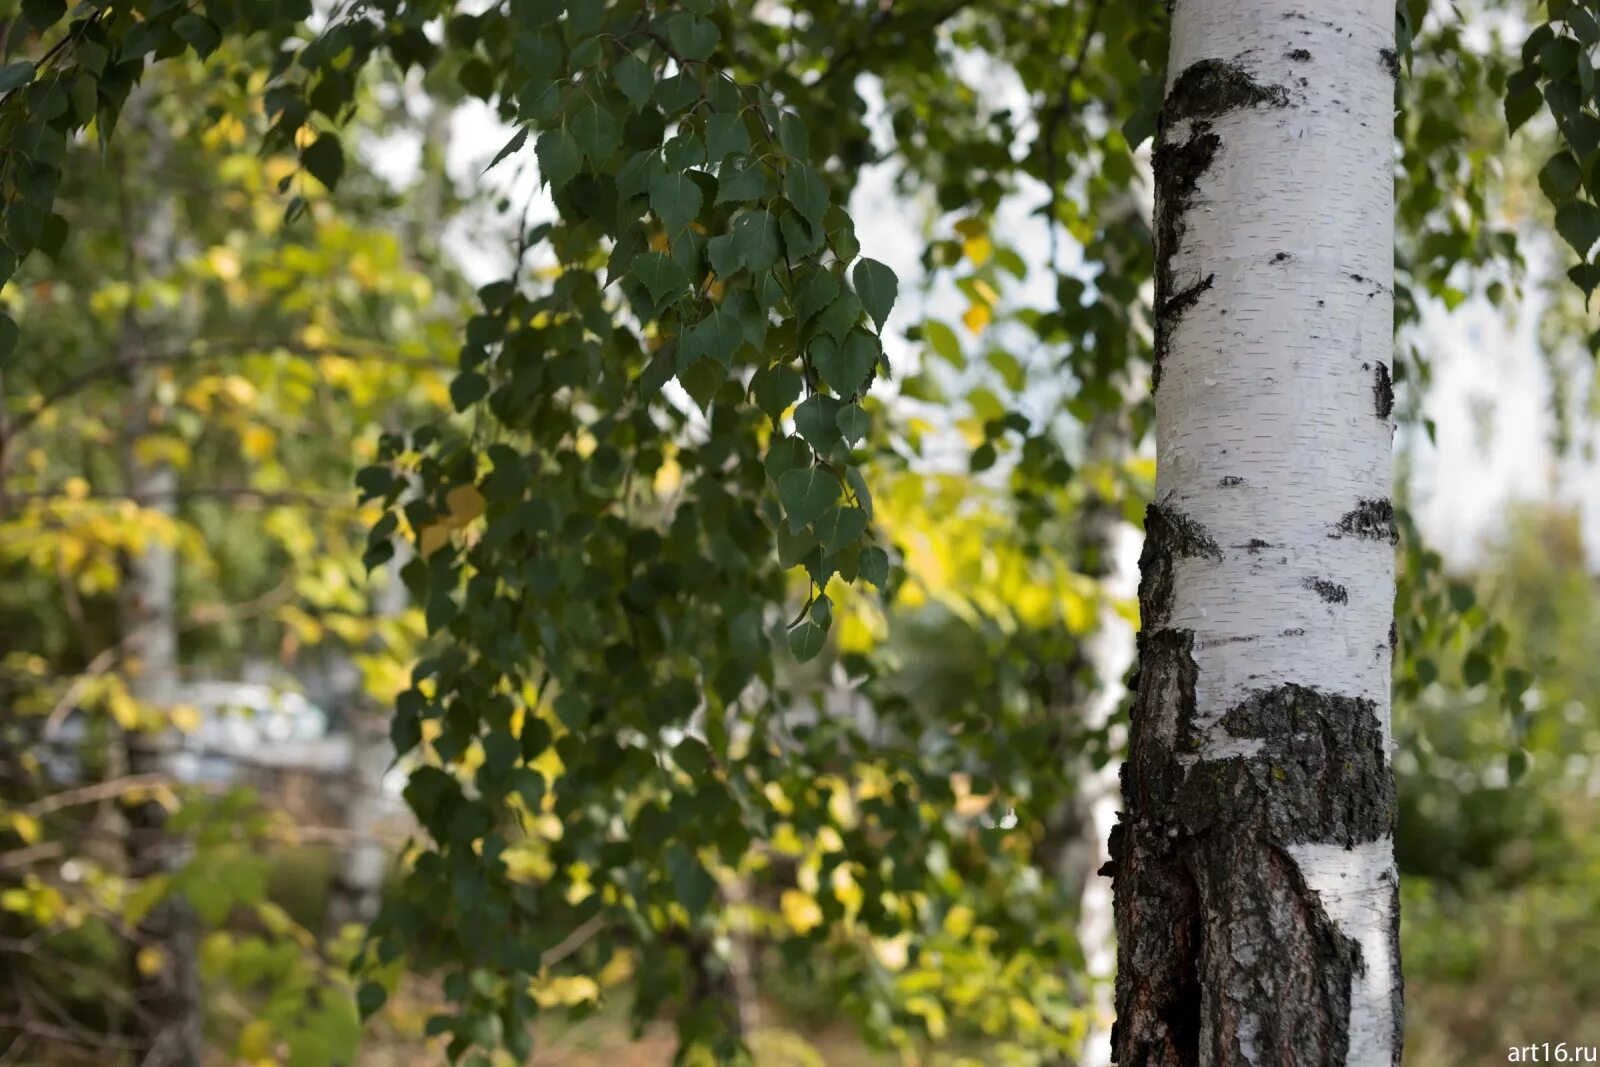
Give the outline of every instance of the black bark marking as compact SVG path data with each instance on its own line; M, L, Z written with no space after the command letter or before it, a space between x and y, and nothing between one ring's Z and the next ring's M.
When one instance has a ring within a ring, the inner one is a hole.
M1397 646L1398 640L1398 633L1396 623L1392 620L1388 633L1388 644L1391 650Z
M1143 624L1148 630L1163 627L1170 616L1173 578L1173 562L1176 557L1198 557L1220 562L1223 558L1221 549L1200 524L1172 509L1153 503L1147 507L1144 545L1140 557L1141 579L1139 592Z
M1374 392L1377 415L1383 419L1388 419L1392 413L1394 398L1393 386L1389 368L1382 362L1377 362L1374 377Z
M1239 486L1244 484L1245 480L1243 477L1229 475L1219 479L1218 486L1221 488L1230 488Z
M1337 539L1347 534L1364 539L1387 541L1391 544L1399 544L1399 535L1391 501L1387 499L1360 501L1357 507L1343 515L1329 536Z
M1287 54L1290 59L1301 62L1310 61L1313 55L1306 49L1295 49Z
M1307 578L1304 583L1307 588L1313 590L1324 600L1330 603L1344 604L1348 603L1348 593L1346 587L1326 579L1314 578Z
M1246 548L1250 553L1254 554L1264 549L1274 547L1271 543L1265 540L1257 538L1253 538L1247 543Z
M1157 312L1158 318L1174 320L1197 302L1201 294L1211 289L1216 281L1214 272L1196 283L1169 297L1159 308Z
M1163 118L1168 123L1191 118L1212 118L1237 110L1264 105L1282 107L1288 105L1288 92L1281 86L1260 84L1239 66L1215 59L1206 59L1193 64L1181 73L1164 101Z
M1286 261L1292 258L1291 254L1280 251L1274 255L1273 262L1277 263Z
M1399 60L1395 50L1383 47L1379 52L1379 60L1386 72L1393 78L1398 79L1401 71Z
M1178 318L1214 281L1213 275L1179 293L1171 264L1186 230L1185 216L1191 206L1200 178L1211 165L1221 144L1220 138L1204 123L1196 123L1189 138L1179 145L1165 141L1166 121L1163 117L1161 135L1152 160L1156 181L1155 234L1157 254L1155 339L1152 372L1152 389L1159 388L1163 359L1170 345L1170 336Z

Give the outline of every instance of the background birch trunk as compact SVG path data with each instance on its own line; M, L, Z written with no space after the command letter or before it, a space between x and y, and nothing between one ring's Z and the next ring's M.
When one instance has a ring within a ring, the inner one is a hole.
M1158 480L1141 561L1141 673L1124 776L1123 816L1110 841L1119 945L1117 1063L1148 1065L1383 1065L1398 1062L1402 1021L1389 722L1395 530L1391 505L1392 189L1393 5L1384 0L1177 0L1156 171Z
M152 907L137 927L132 972L134 1023L145 1049L142 1067L196 1067L202 1060L203 1044L198 917L182 893L172 892ZM128 554L121 594L121 644L128 693L141 707L162 714L176 703L179 674L177 631L177 552L162 530L148 534L140 549ZM147 338L130 301L122 320L118 355L130 384L123 428L123 465L127 494L140 508L169 520L176 514L178 473L168 461L146 462L140 445L161 423L157 376L147 358ZM168 810L152 796L127 804L125 854L128 877L140 882L181 871L188 858L187 843L167 831ZM137 206L125 180L121 205L126 251L127 280L136 291L146 264L172 261L176 226L171 202L164 200ZM168 726L150 730L129 730L124 739L128 775L179 778L177 734Z

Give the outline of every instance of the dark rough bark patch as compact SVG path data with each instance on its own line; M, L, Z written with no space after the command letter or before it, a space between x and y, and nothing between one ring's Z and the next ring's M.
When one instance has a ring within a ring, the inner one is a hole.
M1251 554L1255 554L1264 549L1273 547L1271 543L1265 540L1257 538L1253 538L1247 543L1246 548Z
M1391 649L1396 648L1398 641L1398 635L1396 622L1392 621L1388 633L1388 644Z
M1286 54L1290 59L1301 62L1310 61L1313 55L1306 49L1296 49Z
M1357 507L1343 515L1329 537L1339 538L1346 534L1369 540L1385 540L1392 544L1398 544L1399 536L1391 501L1387 499L1360 501Z
M1212 118L1233 111L1262 105L1280 107L1288 105L1288 93L1282 86L1264 85L1256 81L1239 66L1215 59L1208 59L1194 63L1181 73L1164 101L1163 115L1166 122L1195 118Z
M1177 797L1185 774L1173 745L1182 723L1193 717L1195 674L1192 633L1180 630L1147 630L1139 636L1140 668L1137 695L1130 723L1129 756L1122 770L1124 812L1111 834L1108 870L1113 878L1119 964L1116 982L1117 1020L1111 1039L1116 1063L1141 1067L1193 1067L1198 1061L1202 1025L1200 969L1204 931L1204 911L1178 823ZM1141 609L1150 610L1145 597L1163 593L1146 585L1141 587Z
M1219 479L1218 486L1222 488L1230 488L1239 486L1244 484L1245 480L1243 477L1229 475Z
M1288 684L1256 692L1223 715L1220 727L1233 737L1262 742L1258 755L1197 763L1187 782L1182 805L1193 832L1239 824L1242 819L1263 819L1281 845L1333 841L1352 847L1391 835L1395 811L1395 784L1385 760L1382 728L1375 705L1369 700Z
M1400 65L1396 51L1388 48L1381 48L1379 52L1379 60L1386 72L1393 78L1398 79L1401 71Z
M1376 363L1374 375L1374 394L1377 415L1383 419L1388 419L1392 412L1394 400L1393 386L1389 368L1381 361Z
M1223 559L1220 547L1200 524L1171 508L1153 503L1147 507L1144 545L1140 556L1141 578L1139 590L1142 620L1146 630L1164 627L1171 611L1174 559L1178 557L1200 557L1219 562Z
M1359 945L1341 933L1287 851L1294 844L1334 842L1350 847L1392 835L1395 808L1393 779L1384 760L1382 728L1373 702L1290 684L1259 691L1224 714L1220 727L1235 737L1260 742L1258 754L1194 763L1173 801L1182 821L1178 830L1205 909L1200 973L1204 1027L1198 1063L1343 1064L1348 1049L1350 990L1365 965Z
M1373 703L1290 685L1256 693L1223 716L1222 729L1261 742L1258 755L1192 762L1195 707L1194 637L1189 631L1160 630L1140 635L1140 680L1131 722L1129 759L1123 770L1124 812L1111 840L1119 952L1114 1060L1124 1067L1198 1067L1199 1063L1340 1065L1346 1061L1351 984L1364 965L1359 946L1340 932L1287 850L1293 844L1311 841L1366 842L1391 832L1395 794L1383 760L1381 729Z
M1330 603L1344 604L1348 602L1348 593L1346 587L1326 579L1314 578L1307 578L1304 583L1307 588L1313 590L1324 600Z
M1200 178L1211 165L1221 144L1220 138L1204 123L1195 123L1188 139L1178 145L1166 141L1166 120L1165 116L1152 163L1156 181L1155 234L1157 251L1155 340L1151 387L1159 387L1163 358L1170 345L1171 332L1178 318L1214 280L1214 275L1180 293L1171 266L1185 230L1185 216L1191 205Z
M1292 258L1290 253L1280 251L1274 255L1273 262L1283 262Z

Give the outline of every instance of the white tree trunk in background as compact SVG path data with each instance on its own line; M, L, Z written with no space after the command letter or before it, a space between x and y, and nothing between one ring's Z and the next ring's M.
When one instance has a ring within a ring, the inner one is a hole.
M350 760L342 785L344 809L342 823L348 842L335 856L324 927L329 937L338 936L348 924L369 925L377 915L392 852L381 833L384 817L392 808L382 793L383 779L395 756L389 732L390 708L374 706L364 689L352 695L352 707L349 714ZM395 554L384 568L384 584L371 595L372 614L376 622L396 619L405 611L410 598L399 573L413 553L409 543L403 538L396 541ZM374 643L376 649L387 650L381 640Z
M1089 875L1083 883L1077 933L1093 989L1088 1030L1079 1067L1106 1067L1111 1061L1111 1036L1109 1028L1113 1008L1109 985L1115 973L1114 917L1111 883L1094 873L1110 860L1106 845L1117 815L1118 768L1114 760L1099 768L1086 767L1081 792L1093 852ZM1094 633L1088 638L1086 651L1094 687L1084 710L1085 727L1094 731L1106 727L1124 696L1123 679L1132 660L1133 642L1129 624L1116 611L1113 603L1133 595L1133 561L1126 545L1134 531L1122 520L1120 507L1114 502L1103 502L1086 516L1085 542L1093 544L1100 558L1101 599ZM1129 440L1124 420L1102 416L1091 426L1088 455L1092 463L1120 466L1127 459Z
M1395 63L1393 0L1177 0L1156 171L1158 480L1141 561L1141 672L1124 781L1124 813L1112 841L1119 948L1117 1063L1141 1065L1388 1065L1399 1061L1401 1018L1388 706L1394 582L1389 371L1392 342L1392 110Z
M135 932L136 951L132 979L136 1029L146 1048L141 1067L199 1067L203 1054L203 1010L198 956L200 929L194 910L181 894L172 894L151 908ZM176 703L179 674L177 611L178 560L174 544L152 536L127 558L120 605L121 643L128 693L141 705L161 712ZM117 352L127 374L128 389L123 428L123 473L127 493L141 508L169 518L177 513L178 474L170 463L145 461L138 443L160 429L162 413L156 374L146 362L150 340L131 300L123 313ZM124 164L119 204L128 283L136 288L149 270L171 266L177 255L175 205L161 193L142 201L136 198L139 180ZM153 798L127 805L125 853L129 877L140 881L181 871L189 856L188 842L167 832L167 809ZM124 738L128 773L180 777L178 734L172 728L127 731ZM166 150L166 130L152 127L142 166L157 170ZM150 114L142 97L134 97L122 120L129 127Z

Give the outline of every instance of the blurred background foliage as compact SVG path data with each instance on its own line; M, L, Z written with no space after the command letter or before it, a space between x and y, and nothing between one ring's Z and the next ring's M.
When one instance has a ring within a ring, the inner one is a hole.
M426 620L394 595L395 569L363 562L381 509L352 488L397 428L478 429L449 394L463 327L489 259L519 244L533 184L521 173L484 180L501 54L443 9L428 71L379 58L345 88L344 146L334 167L310 130L268 139L269 46L236 38L155 65L122 108L114 142L74 141L57 203L70 237L31 259L0 295L23 340L0 374L0 1063L140 1062L139 988L197 966L208 1063L401 1064L439 1061L458 1005L499 994L487 971L426 973L360 956L373 851L391 892L420 851L399 788L409 767L388 768L382 721L428 643ZM812 154L872 253L870 211L892 200L912 227L900 259L892 382L873 393L864 477L897 564L885 597L838 588L828 648L782 678L802 706L781 721L761 799L776 816L770 837L714 864L672 870L678 896L704 896L707 915L676 942L583 920L540 955L534 1064L706 1062L695 1013L733 1014L757 1064L1072 1064L1102 1025L1080 908L1095 865L1094 782L1120 756L1120 692L1094 639L1132 627L1128 538L1150 493L1148 154L1166 44L1162 5L925 2L858 6L799 0L778 5L735 3L717 15L726 67L807 116ZM1553 504L1514 511L1475 565L1451 569L1406 519L1398 619L1396 730L1409 1049L1415 1065L1503 1063L1508 1046L1542 1040L1600 1043L1600 766L1600 600L1574 512ZM1397 91L1397 367L1402 460L1435 432L1427 403L1439 356L1423 313L1485 303L1508 315L1538 290L1556 444L1577 450L1594 415L1591 315L1564 277L1554 209L1534 192L1562 130L1537 120L1511 141L1500 108L1534 9L1511 3L1431 12L1406 3L1413 48ZM180 699L140 700L141 664L124 654L128 562L155 546L175 554ZM563 822L536 796L503 860L512 883L557 889L577 916L601 892L582 863L554 862ZM886 855L898 900L867 899L849 857L884 845L868 831L880 812L915 812L917 855ZM135 877L137 810L154 803L182 856L166 870ZM181 774L129 773L128 736L181 737ZM187 950L150 933L152 911L173 901L192 911L199 937ZM454 496L433 538L476 538L484 498ZM666 513L681 484L669 455L640 496ZM172 505L139 497L129 471L173 471ZM26 4L12 48L48 46ZM849 755L814 766L797 758L819 736ZM542 285L556 270L535 253L526 272Z

